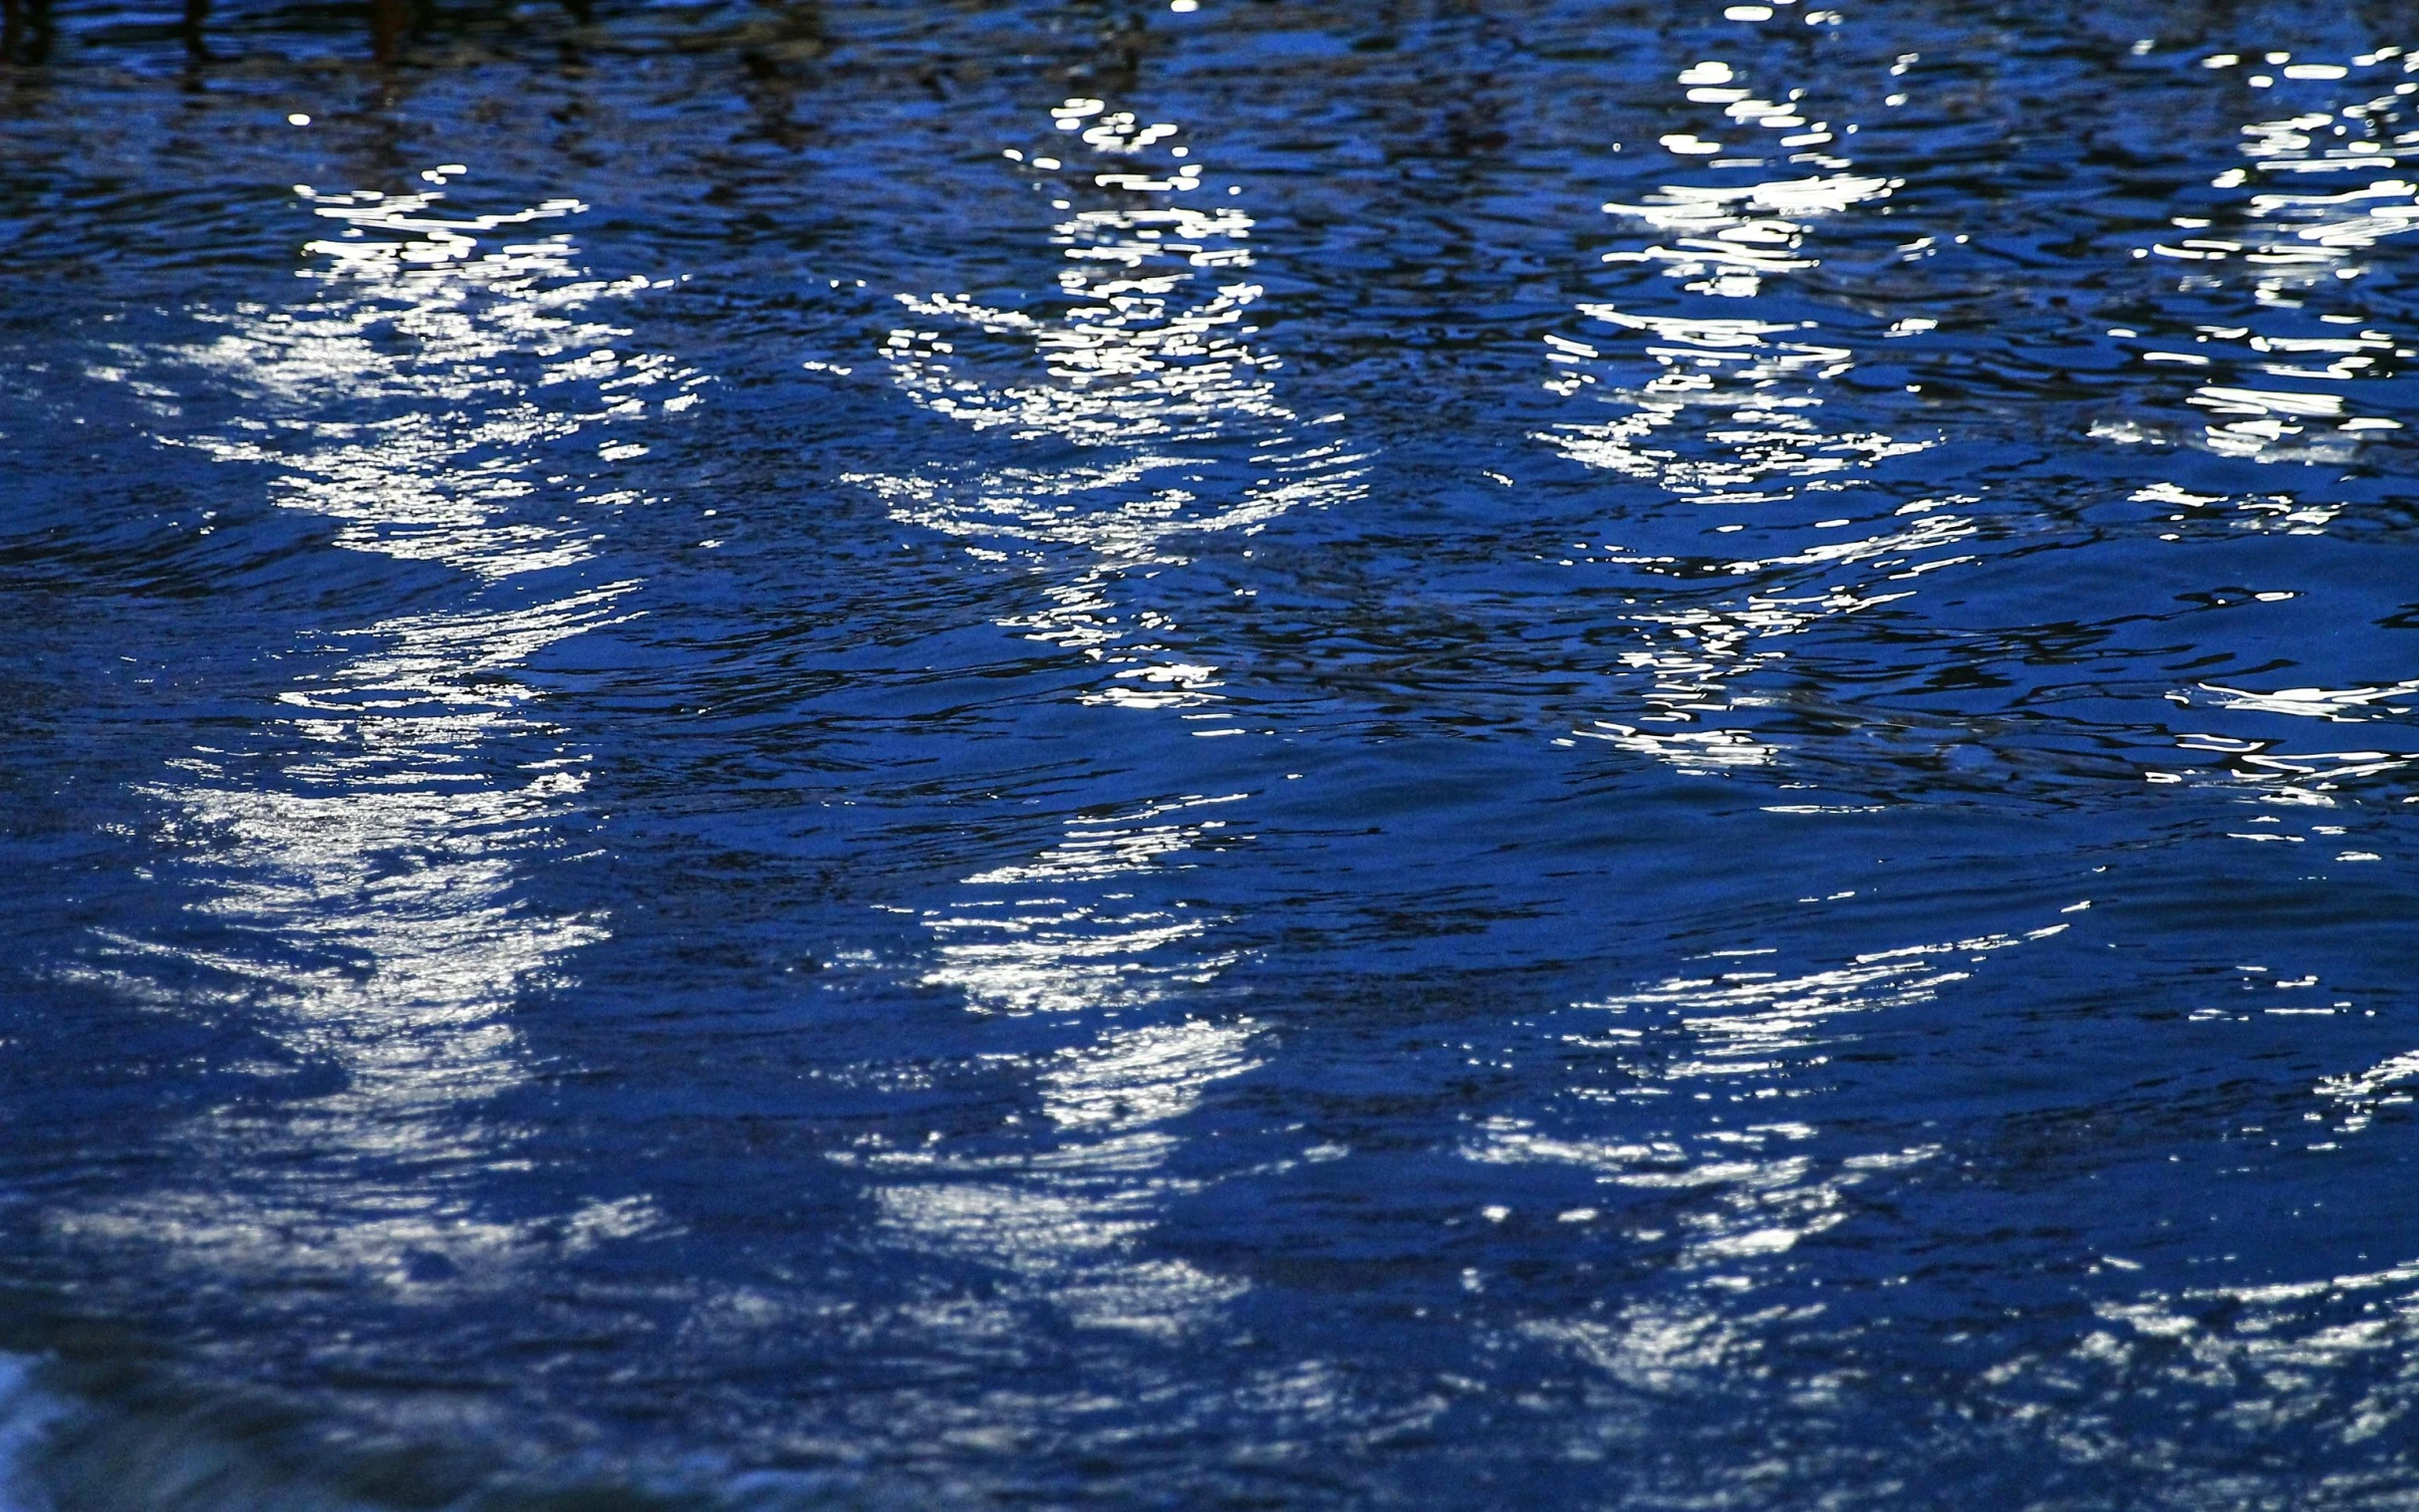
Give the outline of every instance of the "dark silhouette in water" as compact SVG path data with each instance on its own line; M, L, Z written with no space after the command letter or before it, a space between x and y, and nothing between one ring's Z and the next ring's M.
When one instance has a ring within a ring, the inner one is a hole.
M42 64L48 58L54 37L50 0L0 0L0 63Z
M50 61L57 37L51 0L0 0L0 65L40 66ZM436 29L441 17L433 0L368 0L366 11L372 56L381 63L398 62L411 37ZM209 57L208 26L212 12L212 0L183 0L177 30L187 52L199 58ZM594 21L593 0L561 0L562 8L575 24L586 26Z

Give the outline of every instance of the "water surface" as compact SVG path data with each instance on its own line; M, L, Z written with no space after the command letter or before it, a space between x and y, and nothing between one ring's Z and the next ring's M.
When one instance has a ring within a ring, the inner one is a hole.
M2371 1507L2419 1496L2411 849L2419 762L2410 363L2419 345L2419 32L2396 5L1027 3L220 7L194 32L164 12L68 2L18 13L0 78L0 1441L23 1508L810 1506Z

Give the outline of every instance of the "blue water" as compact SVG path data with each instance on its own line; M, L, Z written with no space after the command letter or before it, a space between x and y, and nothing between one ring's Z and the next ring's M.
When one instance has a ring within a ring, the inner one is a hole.
M192 33L165 9L24 0L0 70L0 1497L26 1509L817 1507L2355 1508L2419 1499L2419 999L2410 974L2419 730L2412 360L2419 345L2419 21L2387 3L1367 3L1118 0L312 7L226 0Z

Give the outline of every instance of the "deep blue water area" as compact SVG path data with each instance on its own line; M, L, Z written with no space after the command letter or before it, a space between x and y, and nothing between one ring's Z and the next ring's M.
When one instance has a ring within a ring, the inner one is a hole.
M2405 1508L2419 1501L2419 995L2410 972L2419 792L2418 16L2395 4L1167 0L342 5L18 0L0 52L0 1504L12 1512L247 1508Z

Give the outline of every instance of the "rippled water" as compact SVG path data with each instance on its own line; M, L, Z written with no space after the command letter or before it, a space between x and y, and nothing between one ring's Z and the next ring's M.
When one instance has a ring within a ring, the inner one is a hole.
M2409 973L2419 750L2410 363L2419 344L2419 22L2401 5L1155 1L218 8L196 32L165 10L23 0L0 76L0 1496L24 1508L816 1506L2371 1507L2419 1497L2419 1003Z

